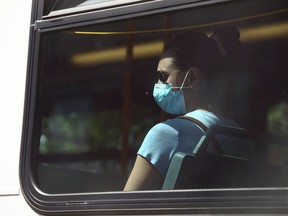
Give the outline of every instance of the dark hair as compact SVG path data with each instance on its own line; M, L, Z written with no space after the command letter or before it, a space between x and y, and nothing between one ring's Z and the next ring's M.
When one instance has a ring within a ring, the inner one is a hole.
M221 52L221 51L218 47L217 41L210 39L207 35L197 32L187 32L177 36L169 43L165 46L163 54L162 53L161 58L171 57L174 58L174 62L179 69L185 71L192 67L197 67L209 78L215 76L215 70L221 72L222 70L222 66L224 65L225 57Z
M240 33L236 27L232 26L226 26L228 27L223 27L215 30L211 37L209 37L213 39L217 42L220 49L225 52L225 54L224 52L226 68L227 66L229 71L230 69L230 73L242 71L240 73L247 72L248 64L247 52L244 46L240 41Z

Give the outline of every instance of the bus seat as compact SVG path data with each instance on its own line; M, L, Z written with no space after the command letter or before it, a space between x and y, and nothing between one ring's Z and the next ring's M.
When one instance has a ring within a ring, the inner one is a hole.
M191 189L218 188L249 187L258 186L256 183L258 178L256 173L252 171L256 169L256 164L251 161L241 158L231 156L223 155L209 155L209 154L200 157L192 154L184 154L179 152L174 155L170 165L162 188L163 190L180 189Z
M234 156L222 154L219 144L214 142L214 145L217 145L217 153L213 154L207 152L208 145L213 142L213 140L217 134L249 139L249 134L245 129L219 125L209 128L200 140L191 154L186 154L178 151L173 157L167 172L162 189L164 190L179 189L216 188L251 187L256 186L256 182L258 182L258 174L254 171L259 167L256 161Z

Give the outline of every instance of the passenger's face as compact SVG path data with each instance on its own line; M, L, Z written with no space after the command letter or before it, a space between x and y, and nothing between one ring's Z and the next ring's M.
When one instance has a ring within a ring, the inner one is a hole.
M173 62L173 58L169 58L171 57L167 58L164 58L160 60L158 65L157 72L158 73L159 73L161 77L159 78L158 83L166 83L170 84L174 87L178 87L179 85L179 83L177 81L180 71L179 70L175 65Z
M180 86L184 85L184 88L187 88L187 80L188 82L187 76L185 80L185 77L188 71L180 71L177 67L173 62L173 58L169 57L168 58L164 58L160 60L158 65L157 72L159 76L158 84L159 83L164 83L171 84L173 88L172 89L173 91L177 91L180 90ZM185 82L185 83L182 82L186 81Z

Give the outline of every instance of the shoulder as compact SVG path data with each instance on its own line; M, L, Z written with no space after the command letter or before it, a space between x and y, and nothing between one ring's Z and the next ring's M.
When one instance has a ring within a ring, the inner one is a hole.
M175 135L179 134L182 129L186 127L189 127L191 130L191 126L195 125L195 123L191 121L186 121L186 119L182 118L177 118L177 117L173 119L169 119L163 122L157 124L150 129L149 133L161 133L162 135L168 133L171 135Z
M224 118L225 117L220 116L208 111L199 109L192 112L187 113L185 116L193 117L194 118L201 122L208 128L214 125L220 124L223 125L234 126L238 126L238 124L234 121L233 120Z
M142 148L146 146L148 148L151 150L153 148L158 149L156 148L162 149L164 146L166 149L173 148L177 145L179 140L179 136L181 135L182 128L186 127L182 125L187 123L180 119L176 118L174 119L170 119L166 121L159 123L152 127L146 135L142 144Z
M156 138L159 138L158 134L159 135L163 138L164 137L170 136L169 137L173 136L177 136L179 132L179 125L181 122L179 123L179 119L175 118L177 119L170 119L168 120L157 124L150 129L147 135L148 136L156 136Z
M161 147L162 143L166 143L166 147L168 143L171 145L179 142L179 139L183 139L183 137L187 137L187 139L191 139L191 136L199 135L203 135L203 131L198 125L191 121L181 118L174 118L157 124L149 130L144 140L144 143L153 143L153 145L157 145L154 143L158 143Z

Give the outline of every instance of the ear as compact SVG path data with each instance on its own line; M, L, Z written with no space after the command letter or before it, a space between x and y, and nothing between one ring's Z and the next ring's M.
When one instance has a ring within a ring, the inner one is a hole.
M196 89L199 86L201 77L201 73L200 69L196 67L191 67L193 68L190 68L188 72L189 72L188 78L189 84L190 85L192 89Z

